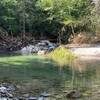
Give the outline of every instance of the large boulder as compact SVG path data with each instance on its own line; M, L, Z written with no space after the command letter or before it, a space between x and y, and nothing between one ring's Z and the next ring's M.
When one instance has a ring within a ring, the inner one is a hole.
M30 55L31 54L33 49L34 49L34 46L32 45L28 45L30 46L23 47L21 50L21 54L24 55Z
M20 51L21 54L24 55L29 55L33 53L36 53L40 55L44 55L47 51L49 52L55 49L57 46L56 44L52 43L47 40L42 40L44 41L41 41L34 45L27 45L27 46L22 48Z

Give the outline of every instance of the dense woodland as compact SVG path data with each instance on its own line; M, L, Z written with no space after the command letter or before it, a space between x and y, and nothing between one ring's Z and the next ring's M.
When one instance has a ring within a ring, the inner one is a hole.
M91 34L95 34L99 33L99 22L100 24L99 16L100 12L99 11L100 7L99 6L100 0L93 0L95 1L89 0L0 0L0 40L8 43L10 43L13 41L17 41L17 45L19 40L24 41L33 39L33 38L38 40L41 39L50 39L56 41L57 41L60 43L67 43L69 42L69 38L72 37L72 38L76 35L81 32L83 32ZM17 38L17 40L15 39L13 38Z

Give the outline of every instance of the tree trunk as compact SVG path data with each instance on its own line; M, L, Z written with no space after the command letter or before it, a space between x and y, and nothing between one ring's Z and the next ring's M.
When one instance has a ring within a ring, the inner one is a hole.
M26 33L25 28L25 11L23 11L23 23L22 27L23 27L22 31L23 35Z
M73 38L74 37L74 33L75 34L73 25L71 25L72 33Z
M58 40L60 46L61 44L61 34L62 33L58 32Z

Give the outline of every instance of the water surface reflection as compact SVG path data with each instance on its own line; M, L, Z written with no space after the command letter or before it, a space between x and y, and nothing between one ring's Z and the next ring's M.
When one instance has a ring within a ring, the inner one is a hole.
M53 95L54 96L49 99L52 100L67 100L66 95L66 93L70 91L71 90L78 90L82 93L82 97L78 100L99 100L100 94L100 59L98 58L93 58L89 59L89 57L82 57L75 60L71 65L71 67L66 66L62 69L62 73L60 74L59 75L58 66L53 63L50 61L43 58L38 59L38 57L24 57L24 58L19 56L21 60L20 60L15 57L7 57L6 62L5 59L4 61L5 57L2 57L0 60L0 79L1 83L4 82L10 82L11 84L15 84L17 88L17 95L19 95L29 93L36 96L40 95L43 92L47 92Z

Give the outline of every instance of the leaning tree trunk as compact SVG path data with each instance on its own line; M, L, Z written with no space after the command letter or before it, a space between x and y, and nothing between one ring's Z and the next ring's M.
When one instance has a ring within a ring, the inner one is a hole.
M58 37L59 45L63 44L62 43L62 40L63 34L65 31L65 27L64 25L58 33Z
M62 33L58 32L58 40L60 46L61 44L61 34Z
M23 6L22 10L23 8L22 13L21 19L22 27L21 33L22 41L22 46L25 45L25 38L26 28L25 30L26 19L25 12L26 14L25 7L25 1L22 1L22 6Z
M72 35L74 39L74 37L75 33L73 25L71 24Z

